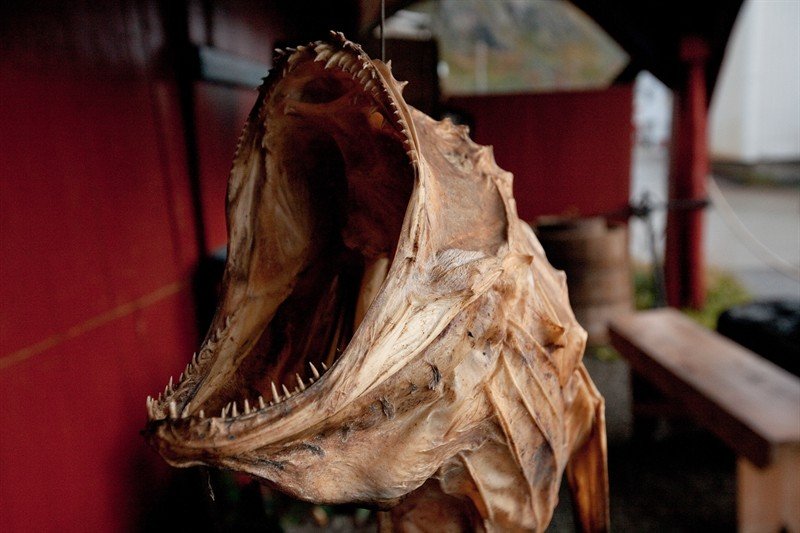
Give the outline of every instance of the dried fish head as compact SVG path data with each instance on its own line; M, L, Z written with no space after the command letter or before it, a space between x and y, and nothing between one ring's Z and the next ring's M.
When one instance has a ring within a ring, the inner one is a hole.
M178 383L148 402L148 438L170 464L181 466L205 464L246 472L298 498L321 503L351 502L395 509L384 518L399 529L438 516L442 527L543 529L550 520L562 474L570 461L579 498L583 495L587 528L601 529L605 522L605 447L601 400L581 363L586 335L570 311L564 276L550 267L533 232L517 217L509 174L496 165L490 148L475 145L463 127L436 121L408 106L389 66L369 58L359 46L334 33L329 39L284 53L262 87L237 149L228 189L228 257L221 303L204 343Z

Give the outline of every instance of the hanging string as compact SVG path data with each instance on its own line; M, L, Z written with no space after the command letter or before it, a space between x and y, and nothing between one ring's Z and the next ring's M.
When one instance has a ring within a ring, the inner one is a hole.
M385 0L381 0L381 7L380 30L381 52L381 61L384 62L386 61L385 56L385 38L384 34L385 18Z

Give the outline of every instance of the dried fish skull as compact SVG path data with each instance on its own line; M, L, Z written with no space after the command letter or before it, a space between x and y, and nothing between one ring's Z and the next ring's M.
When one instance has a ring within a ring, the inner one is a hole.
M328 39L283 53L265 82L240 140L228 187L228 257L220 305L203 345L179 380L156 399L148 398L147 437L169 463L180 467L204 464L245 472L298 498L318 503L359 503L392 510L382 514L382 526L404 530L543 530L551 519L562 474L566 468L582 528L595 531L607 527L607 509L603 402L581 362L586 336L569 307L564 275L551 267L531 229L517 217L509 173L497 167L490 148L473 144L463 127L436 121L407 105L388 65L368 58L361 48L337 33Z

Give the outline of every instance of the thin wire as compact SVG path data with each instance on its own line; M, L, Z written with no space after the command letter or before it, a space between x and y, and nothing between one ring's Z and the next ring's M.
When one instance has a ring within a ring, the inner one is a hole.
M380 30L381 52L381 61L385 63L385 38L384 34L385 18L385 0L381 0L381 11Z
M800 281L800 267L789 262L776 254L754 236L744 224L727 201L713 177L709 175L708 186L709 196L713 204L717 209L722 219L729 228L755 256L772 269L796 281Z

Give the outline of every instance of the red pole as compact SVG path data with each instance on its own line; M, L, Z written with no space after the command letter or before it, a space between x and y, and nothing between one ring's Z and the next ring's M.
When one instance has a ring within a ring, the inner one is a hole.
M705 271L703 252L703 213L701 207L690 207L693 201L701 202L705 200L707 174L709 169L707 139L707 104L705 70L705 62L708 56L708 47L701 38L687 37L682 40L680 52L686 71L685 83L675 95L673 121L672 154L669 184L669 197L674 207L668 211L665 262L665 278L667 302L670 306L699 308L704 305L706 296Z

